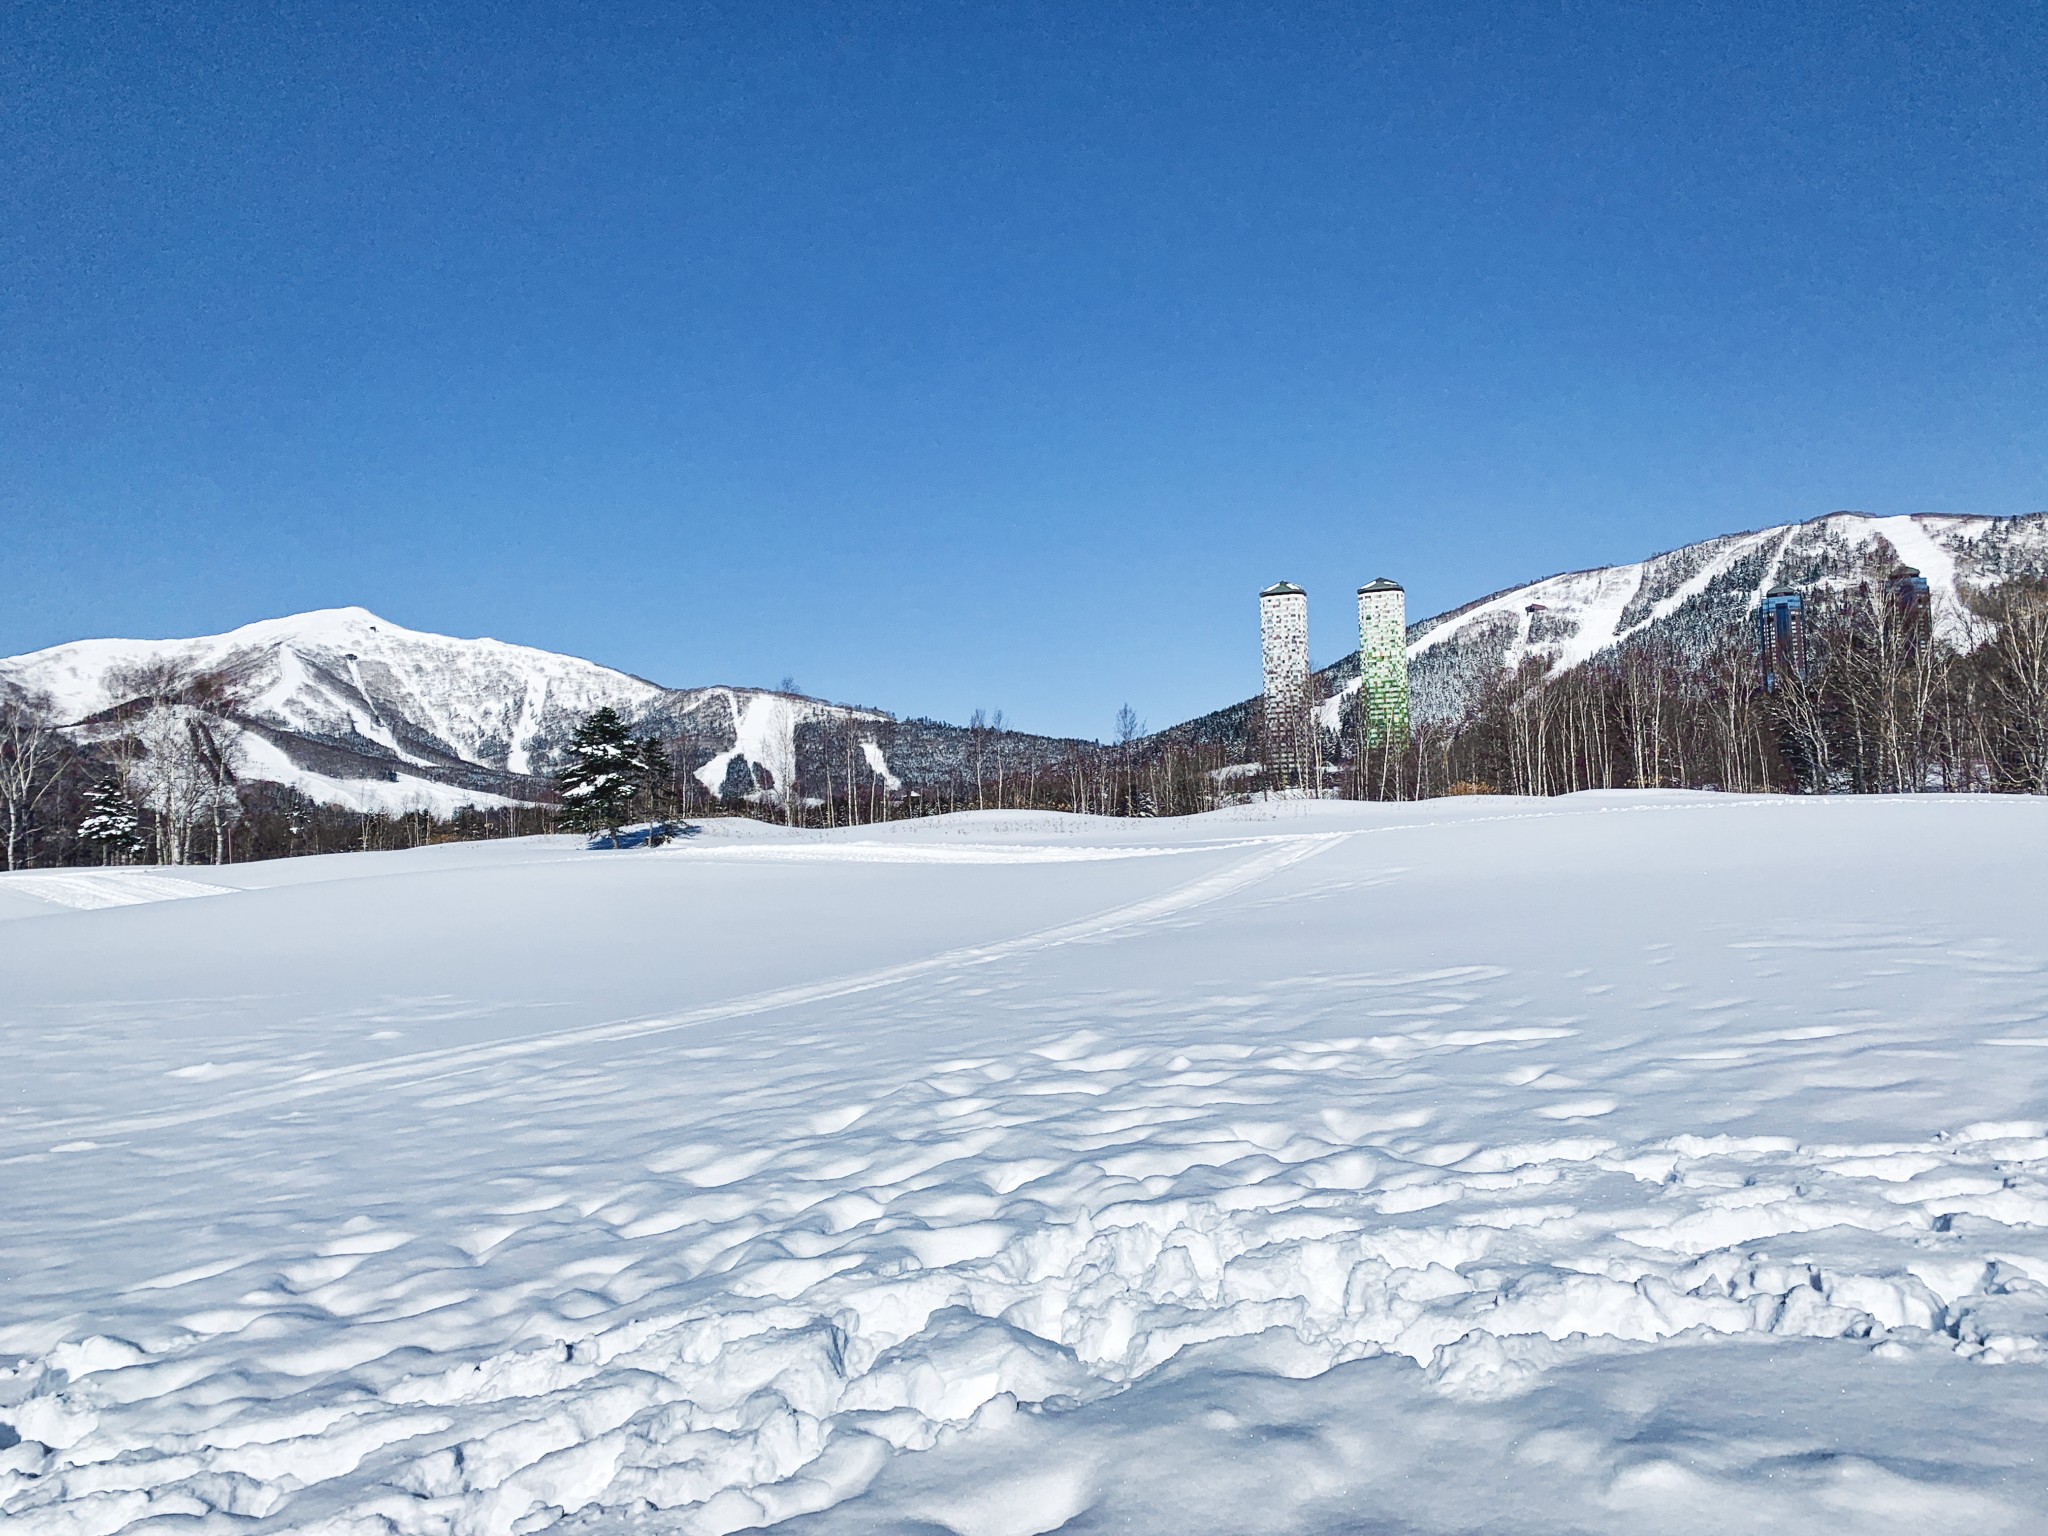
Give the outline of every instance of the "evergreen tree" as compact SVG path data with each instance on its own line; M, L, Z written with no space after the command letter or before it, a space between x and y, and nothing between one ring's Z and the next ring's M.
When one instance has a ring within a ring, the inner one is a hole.
M674 812L674 771L671 759L659 740L653 737L641 738L637 745L642 789L646 798L649 817L654 824L650 837L650 846L657 846L667 838L667 825Z
M600 707L578 727L569 744L567 763L556 776L555 785L561 797L564 825L591 834L603 832L615 848L618 834L646 780L646 762L641 744L635 741L613 707Z
M83 794L84 813L77 829L80 842L99 851L103 864L125 861L142 853L147 847L139 812L116 777L111 776L96 783Z

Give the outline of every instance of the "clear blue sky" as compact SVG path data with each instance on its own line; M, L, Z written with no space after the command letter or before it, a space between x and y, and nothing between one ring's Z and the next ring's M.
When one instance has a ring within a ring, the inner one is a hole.
M982 704L1029 728L1103 735L1125 699L1156 727L1255 691L1257 587L1284 576L1308 587L1318 662L1350 650L1351 590L1383 572L1406 582L1415 617L1528 578L1827 510L2025 512L2048 506L2048 9L2036 4L917 5L51 6L28 0L0 25L0 654L85 636L197 634L308 607L361 603L404 625L563 649L673 684L796 681L820 695L955 718Z

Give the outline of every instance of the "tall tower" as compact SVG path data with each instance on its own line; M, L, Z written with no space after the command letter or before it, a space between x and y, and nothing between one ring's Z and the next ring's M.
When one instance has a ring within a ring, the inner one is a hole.
M1405 591L1399 584L1383 576L1358 590L1360 698L1368 746L1404 746L1408 738L1410 706L1405 634Z
M1781 586L1772 589L1761 601L1758 613L1758 632L1764 691L1776 694L1789 680L1803 680L1806 672L1805 625L1802 594L1793 587Z
M1887 591L1908 648L1916 648L1932 636L1932 602L1929 582L1917 568L1902 565L1892 571L1887 579Z
M1284 580L1260 592L1260 608L1266 727L1265 755L1267 768L1282 785L1304 787L1312 760L1308 691L1309 673L1306 591Z

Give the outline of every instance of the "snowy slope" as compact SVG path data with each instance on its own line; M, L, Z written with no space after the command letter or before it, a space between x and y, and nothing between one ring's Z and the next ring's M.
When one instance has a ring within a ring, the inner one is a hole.
M1754 613L1763 595L1781 582L1807 588L1879 576L1900 564L1916 567L1929 580L1938 624L1953 638L1962 638L1958 582L1991 585L2011 574L2048 575L2048 515L2006 519L1936 515L1875 517L1847 511L1801 523L1712 539L1632 564L1564 574L1521 586L1410 627L1409 652L1416 711L1423 718L1455 717L1485 678L1535 657L1559 673L1638 636L1659 634L1689 645L1709 639Z
M1169 823L987 814L818 834L718 821L672 849L596 855L552 839L225 867L192 892L161 871L108 871L84 894L0 876L0 1050L11 1065L0 1147L12 1175L0 1235L0 1522L11 1531L606 1532L1080 1531L2026 1532L2048 1525L2048 1091L2048 804L2016 797L1817 801L1635 793L1381 806L1291 802Z
M369 810L427 806L444 814L460 803L500 804L522 776L546 771L546 759L581 718L603 704L634 714L664 695L654 684L577 659L487 639L463 640L405 629L359 608L343 608L254 623L218 636L166 641L86 640L0 662L0 682L52 697L58 716L91 738L107 713L136 696L135 672L155 664L219 680L229 693L224 722L243 747L248 778L292 785L323 801Z
M671 696L664 717L682 725L709 717L723 721L729 745L715 752L691 773L710 794L722 794L732 778L735 763L749 771L749 783L760 785L752 793L772 792L798 783L799 731L804 725L837 722L853 727L871 761L881 759L881 748L872 740L872 729L890 718L878 712L858 710L788 694L725 688L688 690Z
M242 744L248 779L291 785L324 802L366 810L426 807L444 815L460 804L494 805L532 793L535 778L553 772L559 750L582 718L607 705L641 728L705 738L718 763L716 776L698 775L715 794L735 759L775 786L789 783L796 756L796 728L807 720L874 722L886 716L763 691L729 688L674 690L579 659L489 639L459 639L402 628L357 607L266 620L218 636L166 641L90 640L0 661L0 685L50 696L59 718L90 737L110 727L105 715L136 695L136 670L155 664L223 681L230 695L223 725Z
M1931 515L1876 517L1845 511L1800 523L1717 537L1629 564L1566 573L1509 589L1408 626L1408 653L1414 719L1456 720L1495 677L1535 658L1553 676L1638 637L1666 639L1685 649L1704 646L1751 619L1763 594L1782 582L1810 589L1880 577L1903 562L1928 577L1938 625L1953 639L1961 639L1958 584L1987 586L2014 575L2048 576L2048 513L2008 518ZM1256 757L1254 700L1249 699L1160 733L1161 739L1218 742L1247 761ZM1359 688L1355 652L1318 672L1328 694L1319 712L1325 730L1336 733Z
M530 772L536 745L603 704L630 712L664 693L657 685L578 659L488 639L462 640L400 628L360 608L343 608L254 623L218 636L168 641L88 640L14 658L3 664L9 681L53 696L62 719L83 721L131 696L116 684L124 668L166 661L192 672L221 674L232 680L247 716L308 739L369 744L404 762L436 767L449 758L516 773Z

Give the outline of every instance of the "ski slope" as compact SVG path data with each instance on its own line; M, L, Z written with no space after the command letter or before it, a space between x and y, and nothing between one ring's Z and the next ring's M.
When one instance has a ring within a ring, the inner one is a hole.
M722 821L667 849L593 853L556 838L206 869L0 876L0 1159L0 1526L13 1533L961 1532L2030 1532L2048 1527L2048 804L2011 797L1812 801L1636 792L1379 806L1290 802L1165 823L995 812L817 834Z
M1560 574L1498 593L1412 626L1407 650L1418 718L1457 720L1489 680L1538 660L1546 676L1559 675L1630 642L1660 638L1684 648L1716 643L1728 632L1745 632L1766 593L1783 582L1805 591L1827 591L1881 579L1902 562L1927 577L1936 632L1961 649L1977 644L1982 627L1967 622L1963 590L2048 571L2048 517L1993 518L1942 514L1879 516L1841 511L1804 522L1713 538L1632 563ZM1336 705L1330 705L1325 728L1335 729Z
M424 811L446 818L462 807L492 808L523 804L533 786L501 779L503 775L546 776L574 728L599 707L613 707L639 730L731 741L694 774L717 796L734 761L765 772L780 789L796 782L799 726L829 722L872 732L886 715L763 690L716 687L674 691L592 662L486 638L462 639L407 629L360 608L341 608L261 621L219 635L183 640L85 640L0 660L0 696L17 690L47 700L54 716L83 741L105 740L122 728L108 713L140 696L150 674L214 679L224 691L210 712L212 728L235 746L241 780L286 785L323 804L388 815ZM862 749L892 789L899 785L872 739ZM476 769L499 782L505 794L478 787Z

